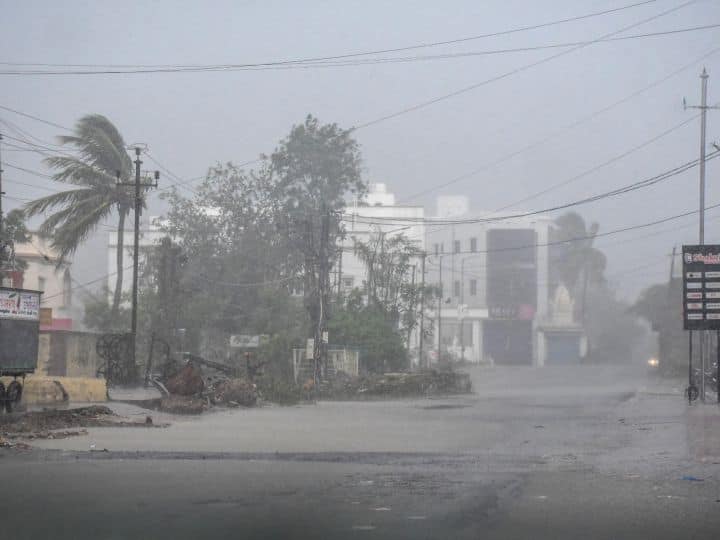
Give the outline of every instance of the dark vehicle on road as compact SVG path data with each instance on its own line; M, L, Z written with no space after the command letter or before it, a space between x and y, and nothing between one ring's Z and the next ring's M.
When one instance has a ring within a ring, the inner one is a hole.
M0 409L4 408L7 412L11 412L21 401L25 376L34 372L37 366L40 318L39 317L41 292L30 290L0 287L0 377L12 377L12 381L6 384L0 379Z

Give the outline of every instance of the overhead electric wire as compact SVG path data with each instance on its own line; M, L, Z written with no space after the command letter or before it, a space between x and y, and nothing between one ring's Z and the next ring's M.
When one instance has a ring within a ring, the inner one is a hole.
M6 182L25 186L54 193L58 193L63 190L56 190L49 187L38 185L28 183L11 179L3 178L3 182Z
M698 165L700 160L696 159L649 178L628 184L615 189L573 201L538 210L506 215L456 219L413 218L377 217L348 213L343 214L343 220L358 223L370 225L400 225L404 224L449 225L457 225L474 224L513 220L552 212L565 209L616 196L655 185L660 182L676 176ZM720 156L720 151L716 151L707 155L705 161L709 161Z
M239 67L254 67L299 64L305 63L347 59L382 54L393 53L454 44L534 30L562 24L569 23L619 12L649 4L655 3L656 0L644 0L639 2L604 10L542 23L517 27L505 30L447 40L419 43L405 46L348 53L286 60L278 60L254 63L236 64L226 64L229 66L233 65ZM203 67L195 65L142 65L125 64L117 66L126 67L168 68ZM71 67L104 67L110 64L66 64ZM39 66L51 67L53 64L35 64ZM4 65L17 65L17 64L4 61Z
M698 0L690 0L679 5L637 22L601 36L584 44L560 52L521 66L498 75L448 93L383 116L371 120L353 127L353 130L362 129L429 106L473 90L491 83L499 81L571 53L613 36L662 17L694 3Z
M531 244L524 246L516 246L505 248L498 248L490 250L466 251L461 251L454 254L478 254L512 250L529 249L554 245L565 244L604 237L645 228L672 221L696 214L700 211L694 210L659 219L654 221L616 229L602 233L598 233L593 236L582 236L559 241ZM94 280L82 284L79 286L86 286L106 279L115 275L118 272L110 272ZM705 207L705 211L720 207L720 202L712 205ZM44 301L61 294L60 293L43 298ZM132 266L125 268L125 270L129 270Z
M0 109L34 120L44 124L64 130L71 132L74 131L70 128L29 114L6 106L0 105Z
M454 177L447 181L415 193L400 200L401 203L407 202L430 193L449 186L508 161L517 156L541 146L563 134L567 131L594 119L603 114L658 86L683 72L688 70L707 58L720 52L720 47L716 47L677 69L620 99L615 101L556 130L541 139L513 151L468 172Z
M720 27L720 23L668 30L588 41L573 41L509 48L426 55L395 57L384 57L339 61L328 60L275 65L255 64L214 64L179 66L149 67L121 67L110 64L104 69L63 70L13 69L0 70L0 75L15 76L49 76L53 75L66 76L99 75L144 74L189 73L200 73L308 69L321 69L409 63L442 60L531 52L551 49L566 48L602 43L668 36L713 29ZM62 67L71 67L71 64L41 64L0 62L0 65L10 65L27 66L40 65Z
M720 51L720 47L710 50L699 57L662 77L624 97L573 122L555 131L542 139L514 151L469 172L453 178L448 181L416 193L400 201L405 202L456 183L497 165L509 160L522 153L540 146L561 135L567 130L578 126L624 103L661 84L694 66L699 62ZM0 109L55 127L72 132L72 129L62 125L16 109L0 105ZM197 177L179 182L183 186L193 181L202 179L204 177ZM241 167L262 161L260 158L240 164ZM173 186L168 186L158 191L163 191ZM180 176L172 175L179 180Z
M650 227L699 213L699 210L694 210L670 216L646 223L620 228L597 234L590 236L589 235L576 237L560 241L552 241L541 243L530 244L523 246L516 246L486 250L479 250L475 252L465 251L455 252L458 253L488 253L495 252L510 251L540 247L545 247L599 238ZM705 207L705 211L720 207L720 202L712 205Z

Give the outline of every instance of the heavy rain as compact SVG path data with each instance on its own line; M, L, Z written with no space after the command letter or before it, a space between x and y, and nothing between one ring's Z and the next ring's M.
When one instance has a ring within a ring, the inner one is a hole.
M715 0L396 1L212 2L0 2L0 439L0 537L11 539L616 539L715 538L720 527L720 248L718 171L720 106L720 4Z

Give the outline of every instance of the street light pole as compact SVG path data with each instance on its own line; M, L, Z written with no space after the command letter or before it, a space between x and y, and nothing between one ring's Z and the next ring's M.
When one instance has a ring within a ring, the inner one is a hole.
M442 346L441 348L442 336L442 316L443 288L442 268L443 266L443 257L441 254L439 257L439 283L438 306L438 337L437 354L437 358L438 364L441 360L441 354Z

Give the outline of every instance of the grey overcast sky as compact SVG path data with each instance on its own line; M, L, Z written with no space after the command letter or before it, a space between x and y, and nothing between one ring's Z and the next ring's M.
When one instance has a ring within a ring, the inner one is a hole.
M596 43L427 107L358 130L367 181L386 182L402 201L423 204L432 216L438 194L468 194L473 214L505 207L532 194L575 177L624 153L628 156L514 208L544 208L650 177L698 157L699 120L674 128L698 112L683 110L682 99L698 103L702 65L709 69L709 102L720 102L720 27L664 36ZM333 55L461 38L563 19L631 4L633 0L351 1L125 1L0 1L0 61L10 63L107 64L232 64ZM156 159L183 179L201 175L215 162L245 162L273 149L276 142L309 113L344 127L355 126L475 84L568 49L541 50L412 62L296 69L176 73L29 76L0 75L0 104L68 127L87 113L103 113L118 126L128 143L145 142ZM580 21L496 37L397 53L401 56L473 52L592 40L679 6L684 7L617 35L643 34L720 23L720 0L658 0L644 5ZM609 256L609 273L624 295L633 296L644 286L666 276L672 245L697 239L697 215L684 219L597 240ZM656 186L578 208L587 219L599 221L602 231L648 222L698 207L697 168ZM106 273L105 228L76 256L75 275L87 281ZM43 140L52 142L61 130L0 109L0 118ZM3 161L47 173L37 154L5 147ZM8 181L6 208L47 192ZM686 65L686 69L625 102L570 129L565 127L670 75ZM5 166L5 179L40 186L53 185L51 180ZM708 163L708 204L720 203L719 166ZM720 241L720 208L708 212L707 241ZM720 111L708 113L708 142L715 140ZM428 191L472 171L478 172L441 189ZM518 151L559 131L557 136L528 150ZM636 151L628 152L670 129L666 135ZM1 131L18 136L5 123ZM514 151L515 156L488 167ZM3 65L0 70L28 68Z

